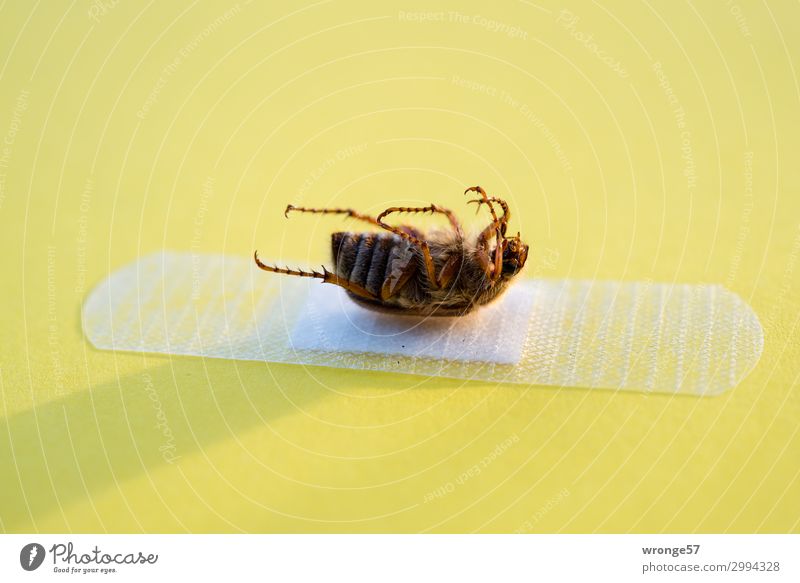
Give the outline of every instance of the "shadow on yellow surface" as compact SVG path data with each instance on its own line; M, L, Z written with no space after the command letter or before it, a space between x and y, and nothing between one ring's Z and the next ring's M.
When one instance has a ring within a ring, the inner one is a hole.
M270 365L271 377L263 373L263 382L244 382L225 362L205 359L200 367L195 359L173 358L167 363L149 367L142 373L123 377L8 417L0 421L0 435L12 435L10 452L3 456L3 476L20 476L20 481L8 480L2 493L3 521L7 529L17 530L35 527L35 516L47 515L82 499L94 496L138 476L149 474L157 468L198 452L216 443L231 439L253 427L270 423L324 396L325 388L311 384L287 397L272 379L281 377L285 365ZM196 379L197 375L208 375L202 379Z

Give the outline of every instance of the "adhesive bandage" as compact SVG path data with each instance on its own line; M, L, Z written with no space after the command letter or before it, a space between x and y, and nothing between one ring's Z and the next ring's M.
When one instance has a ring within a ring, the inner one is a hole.
M713 395L736 386L756 364L763 349L763 332L755 313L740 297L721 286L632 282L565 280L518 280L499 300L464 317L426 318L392 315L367 310L353 303L340 288L310 280L262 273L248 257L165 252L144 257L112 273L91 292L84 303L82 317L85 334L96 348L361 369L507 383L664 392L676 394Z

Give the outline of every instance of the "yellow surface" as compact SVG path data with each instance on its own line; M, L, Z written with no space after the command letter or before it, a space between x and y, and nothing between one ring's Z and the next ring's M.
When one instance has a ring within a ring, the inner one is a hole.
M285 531L797 532L800 509L798 413L800 270L800 87L800 6L795 2L472 2L367 3L322 1L302 7L294 2L8 2L0 5L0 211L3 257L0 351L0 517L4 531ZM749 301L764 324L766 343L761 363L739 387L719 398L692 398L467 382L355 371L96 351L82 337L78 309L88 290L112 269L160 248L249 255L254 248L296 264L324 262L337 218L282 218L286 203L350 206L373 212L395 203L434 202L456 208L471 222L460 191L474 183L510 199L517 228L534 247L527 273L558 277L723 283Z

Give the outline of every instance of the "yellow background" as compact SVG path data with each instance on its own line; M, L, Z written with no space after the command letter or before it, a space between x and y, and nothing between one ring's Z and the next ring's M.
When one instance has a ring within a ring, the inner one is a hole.
M800 518L797 319L800 302L800 87L800 8L796 2L426 2L383 3L323 1L302 6L294 2L8 2L0 6L0 232L2 237L0 527L6 531L208 532L448 531L603 532L797 532ZM553 277L723 283L750 302L765 328L765 354L741 386L718 398L685 398L571 388L501 385L344 370L98 351L88 345L80 330L79 308L88 290L116 267L163 248L249 256L254 248L295 265L327 262L330 231L343 225L336 218L282 217L286 203L349 206L374 212L399 202L443 204L474 221L460 192L476 183L510 200L517 228L533 248L527 274Z

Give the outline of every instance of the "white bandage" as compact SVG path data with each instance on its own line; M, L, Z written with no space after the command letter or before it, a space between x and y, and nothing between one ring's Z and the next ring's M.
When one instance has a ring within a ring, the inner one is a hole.
M756 315L741 298L721 286L573 280L519 280L496 302L461 318L423 318L376 313L354 304L340 288L313 280L263 273L246 257L165 252L151 255L114 272L91 292L83 307L83 327L88 338L98 348L363 369L509 383L650 391L702 395L717 394L738 384L757 362L763 349L763 333Z

